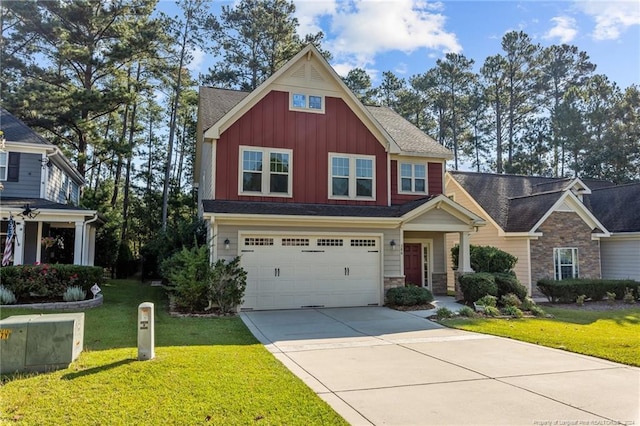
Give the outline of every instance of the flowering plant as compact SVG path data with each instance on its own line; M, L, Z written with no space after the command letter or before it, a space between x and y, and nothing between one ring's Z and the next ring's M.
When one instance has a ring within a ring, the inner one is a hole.
M58 237L54 237L48 236L47 237L43 237L41 240L41 244L47 249L52 247L55 245L62 249L64 246L62 238Z

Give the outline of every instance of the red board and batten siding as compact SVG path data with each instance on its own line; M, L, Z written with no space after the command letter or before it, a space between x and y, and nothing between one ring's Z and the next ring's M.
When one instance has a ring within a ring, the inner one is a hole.
M216 190L215 198L219 200L235 200L335 204L387 205L387 171L386 152L381 144L341 99L325 97L325 114L298 112L290 111L288 106L289 94L285 92L272 91L225 131L221 135L216 146ZM240 145L274 148L292 149L293 189L293 197L262 197L238 195L239 149ZM328 152L351 154L372 155L376 156L376 201L348 200L332 200L328 198Z
M438 195L443 193L443 184L442 180L443 174L443 167L442 163L432 162L427 162L427 185L428 195ZM400 194L398 184L398 160L391 160L391 203L395 205L402 204L414 200L425 197L425 194L417 194L413 195L409 194Z

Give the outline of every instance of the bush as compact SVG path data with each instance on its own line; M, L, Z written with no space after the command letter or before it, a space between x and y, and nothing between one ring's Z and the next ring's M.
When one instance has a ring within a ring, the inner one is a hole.
M538 306L532 306L528 309L534 316L539 317L543 317L547 314L546 313L543 309Z
M508 273L513 270L518 260L516 257L493 246L480 246L470 245L470 262L472 269L476 272L501 273ZM451 250L453 262L453 268L457 269L459 254L459 245L455 245Z
M502 311L503 314L514 318L521 318L524 316L523 312L517 307L512 305L510 306L506 306Z
M445 319L450 318L453 316L453 312L447 308L446 307L442 307L437 309L436 314L437 319L442 320L440 319Z
M629 288L625 288L625 293L623 297L623 302L627 304L634 304L635 302L635 297L633 293L633 290Z
M535 302L532 298L527 296L527 297L524 298L522 304L521 309L529 311L533 310L531 309L537 306Z
M164 287L174 296L174 300L178 308L185 310L194 312L201 311L206 307L209 299L209 276L210 272L209 253L207 246L204 245L199 247L195 247L190 249L184 248L167 259L163 262L161 267L162 275L169 283Z
M484 273L479 273L467 274L459 276L460 287L462 291L464 299L467 302L472 303L487 295L497 296L498 292L498 288L493 275L488 273Z
M389 289L386 294L387 303L393 306L412 306L421 305L432 302L434 299L433 294L426 288L409 285L404 287L397 287Z
M576 302L577 306L583 306L585 301L586 295L581 295L577 297Z
M246 287L246 279L247 273L240 265L240 257L235 257L234 260L227 263L222 259L217 261L211 270L209 281L209 290L208 295L209 305L206 309L210 309L214 304L218 306L220 312L224 314L232 312L243 302L243 298Z
M1 285L0 286L0 305L8 305L15 304L17 300L15 294L10 290Z
M490 317L495 317L500 315L500 312L496 307L492 306L485 306L484 311L485 315L489 316Z
M481 305L487 307L496 307L497 305L497 298L494 296L490 295L486 295L479 299L475 302L477 305Z
M76 301L80 301L85 300L86 296L86 292L79 286L71 286L73 287L68 287L65 291L63 295L63 300L67 302Z
M62 297L67 288L71 286L79 286L86 292L95 284L101 284L103 280L103 271L102 267L60 264L43 264L39 265L21 265L9 266L0 268L0 280L4 287L12 291L19 301L27 299L33 294L44 297L50 297L55 298Z
M598 301L603 299L608 293L612 293L614 298L622 299L627 287L631 289L637 297L640 290L640 283L632 280L581 279L567 279L559 281L548 279L542 279L537 282L538 288L547 298L551 302L572 303L581 295L585 295L587 299Z
M519 308L521 307L522 303L520 299L514 294L512 293L508 293L510 294L503 295L500 300L501 304L506 307L510 307L513 306Z
M464 317L468 317L471 318L476 316L476 314L474 310L467 306L463 306L458 312L460 316Z
M516 295L522 302L527 296L527 288L520 283L516 276L512 273L495 273L494 275L496 283L498 287L498 298L511 293Z

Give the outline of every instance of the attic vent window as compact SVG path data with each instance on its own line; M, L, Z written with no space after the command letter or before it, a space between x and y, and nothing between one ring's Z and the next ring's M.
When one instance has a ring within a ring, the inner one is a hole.
M320 113L324 113L324 96L316 94L300 93L290 93L290 109L295 111L299 111Z

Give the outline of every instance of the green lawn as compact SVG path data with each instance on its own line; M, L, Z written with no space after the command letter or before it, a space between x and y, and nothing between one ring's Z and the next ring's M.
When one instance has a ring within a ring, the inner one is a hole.
M43 374L3 376L0 391L0 424L51 425L213 424L217 425L276 424L347 424L332 409L257 342L239 318L172 318L167 313L163 290L133 281L113 281L103 286L105 305L85 312L85 350L69 369ZM137 306L144 301L154 302L156 309L156 359L149 361L137 361ZM2 309L0 317L35 313L31 310Z
M523 319L455 319L443 321L445 325L465 330L501 336L596 357L635 366L640 366L640 308L635 308L613 311L583 311L561 308L545 308L546 312L554 315L553 319L527 318Z

